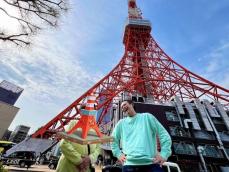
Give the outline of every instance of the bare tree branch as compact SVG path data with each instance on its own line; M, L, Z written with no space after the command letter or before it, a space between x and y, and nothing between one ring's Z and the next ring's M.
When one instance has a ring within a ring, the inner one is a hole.
M25 41L24 42L23 37L27 37L29 35L27 34L23 34L13 35L7 36L3 33L0 33L0 39L3 41L10 41L15 44L18 45L22 44L27 45L31 44L27 41Z
M9 18L14 20L18 25L20 29L15 33L9 33L7 30L7 33L2 31L0 33L0 41L6 42L10 42L19 46L28 45L31 43L29 39L29 37L35 34L40 30L45 28L45 24L52 27L56 27L59 20L59 18L63 12L67 11L68 7L68 0L3 0L1 1L6 4L9 8L6 8L0 5L0 14L1 16L1 12ZM14 15L10 13L10 8L13 8L15 10L17 15ZM1 26L0 24L0 28L1 30Z

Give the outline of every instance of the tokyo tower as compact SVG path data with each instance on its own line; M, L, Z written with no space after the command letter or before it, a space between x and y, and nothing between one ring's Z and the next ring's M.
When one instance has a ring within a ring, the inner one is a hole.
M172 97L177 96L183 101L194 98L199 98L217 101L227 106L229 105L229 90L220 86L197 75L187 69L176 62L163 51L151 35L151 24L149 20L143 19L141 11L136 4L136 0L128 0L128 18L126 22L123 40L123 43L125 47L125 52L119 63L103 78L54 118L32 135L33 137L48 138L57 132L64 130L64 126L68 124L71 120L76 118L79 113L80 106L86 102L87 97L93 91L98 95L96 99L99 116L98 123L99 125L111 107L111 104L120 99L123 94L137 95L157 101L162 102L169 101Z

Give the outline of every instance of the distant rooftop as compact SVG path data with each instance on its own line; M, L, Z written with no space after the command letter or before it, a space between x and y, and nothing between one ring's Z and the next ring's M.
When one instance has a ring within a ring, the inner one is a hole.
M12 91L14 93L20 93L24 90L22 88L5 80L4 80L0 83L0 87L5 89L9 91Z
M14 105L17 100L23 91L24 90L20 87L5 80L0 83L0 101L4 102L11 105Z

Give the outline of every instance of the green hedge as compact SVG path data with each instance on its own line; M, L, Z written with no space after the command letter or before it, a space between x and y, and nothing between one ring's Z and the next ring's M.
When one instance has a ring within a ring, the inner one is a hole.
M1 161L0 163L0 172L8 172L8 170L4 168L3 164L2 163Z

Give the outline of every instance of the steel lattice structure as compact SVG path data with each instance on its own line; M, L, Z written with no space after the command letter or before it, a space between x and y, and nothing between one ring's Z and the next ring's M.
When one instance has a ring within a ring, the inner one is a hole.
M183 101L188 99L197 98L207 98L215 101L219 101L224 104L228 105L229 101L229 90L211 82L193 73L177 63L162 50L150 34L151 30L151 25L149 21L143 19L140 11L137 7L135 0L128 0L128 7L129 16L126 24L123 42L125 46L125 52L121 60L115 68L107 75L75 101L68 107L35 133L34 132L33 137L41 137L46 138L51 136L58 131L64 130L64 126L68 124L70 120L74 119L79 113L79 106L86 101L86 97L94 90L97 95L97 101L98 105L96 109L100 110L100 117L98 123L99 125L111 106L111 103L124 92L131 94L140 95L144 97L151 97L158 101L167 101L176 95L180 97Z

